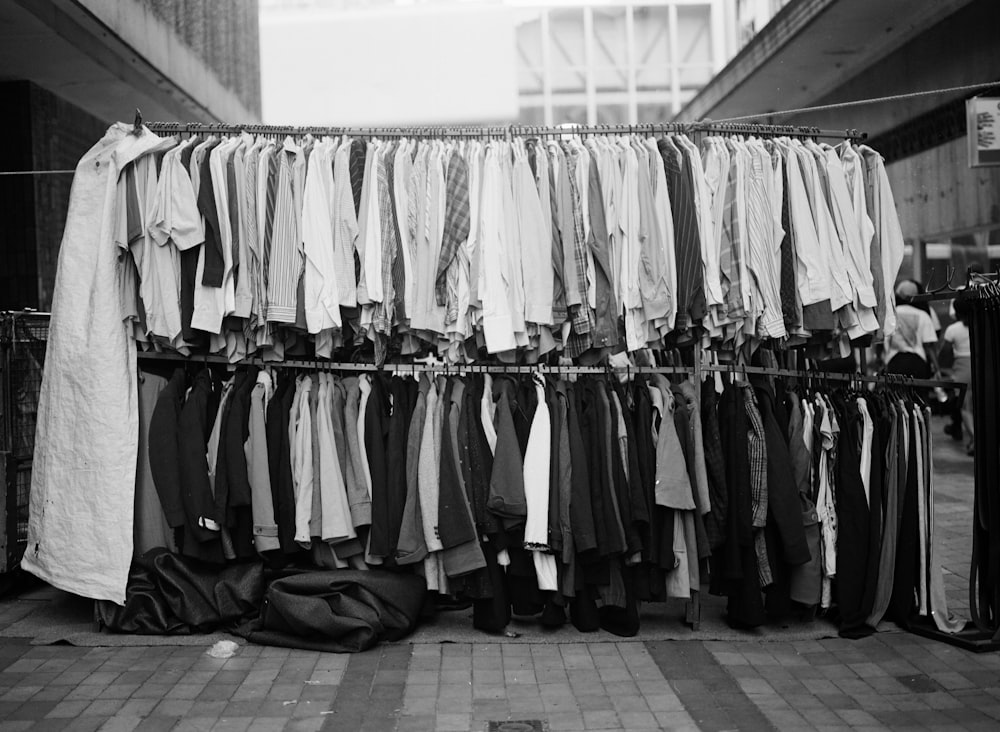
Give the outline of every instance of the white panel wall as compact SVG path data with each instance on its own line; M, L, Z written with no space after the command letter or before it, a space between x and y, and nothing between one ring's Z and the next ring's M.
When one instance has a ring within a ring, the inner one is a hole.
M260 28L263 121L274 124L375 126L505 122L517 120L518 108L513 12L505 7L438 8L392 8L386 11L332 12L312 9L262 11Z

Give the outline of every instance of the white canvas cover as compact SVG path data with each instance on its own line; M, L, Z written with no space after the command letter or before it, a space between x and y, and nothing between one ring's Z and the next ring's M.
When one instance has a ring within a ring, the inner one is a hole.
M166 142L146 129L134 135L130 124L116 123L78 163L72 186L68 215L59 254L46 358L38 408L27 544L21 567L57 588L86 597L123 603L132 552L133 504L138 438L136 347L131 335L132 324L124 322L117 272L118 252L113 230L117 214L116 189L119 174L126 164Z

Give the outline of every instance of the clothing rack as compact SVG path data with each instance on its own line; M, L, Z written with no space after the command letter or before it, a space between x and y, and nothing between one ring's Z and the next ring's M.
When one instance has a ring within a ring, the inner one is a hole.
M513 364L489 364L481 363L467 364L429 363L418 362L408 363L386 363L381 366L364 362L334 362L321 359L297 359L274 361L258 358L250 358L232 362L222 355L197 355L186 357L180 354L157 352L138 352L139 360L183 361L194 364L210 364L225 365L233 367L250 366L303 369L327 371L382 372L396 373L405 375L425 372L448 375L459 375L480 373L499 374L541 374L570 375L599 374L631 375L648 374L682 374L695 373L698 367L678 366L632 366L628 367L537 364L533 365Z
M961 298L973 295L980 285L1000 282L1000 269L990 273L983 273L973 272L971 267L967 269L965 286L955 288L952 284L957 268L949 265L946 269L944 284L934 288L930 288L930 282L934 279L935 268L931 267L928 274L928 288L926 292L907 298L906 303L923 303Z
M483 126L348 127L326 126L280 126L251 123L236 124L151 122L146 125L149 130L158 134L193 134L202 133L233 134L246 133L278 136L325 135L333 136L380 137L511 139L515 137L539 137L569 135L619 135L643 133L652 134L673 132L727 135L752 135L764 137L788 137L840 139L858 142L867 139L867 134L854 129L834 130L815 127L751 124L715 123L667 123L624 125L599 125L556 127L519 125Z
M909 386L924 388L961 388L963 398L966 385L947 380L919 379L897 374L881 374L873 376L834 372L800 370L732 364L711 364L700 367L704 371L735 374L751 374L812 379L823 381L837 381L874 384Z

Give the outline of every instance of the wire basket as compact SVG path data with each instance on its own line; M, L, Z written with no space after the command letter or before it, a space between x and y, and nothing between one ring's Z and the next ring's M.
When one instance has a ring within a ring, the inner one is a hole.
M0 572L13 570L20 562L26 545L31 478L37 411L49 329L49 314L26 311L0 313L0 365L3 389L0 419L0 443L5 463L3 492L4 519L0 524Z

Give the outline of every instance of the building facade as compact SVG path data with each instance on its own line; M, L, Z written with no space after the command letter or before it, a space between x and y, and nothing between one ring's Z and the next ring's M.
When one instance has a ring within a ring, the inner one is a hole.
M554 125L566 124L615 125L667 122L720 70L731 55L736 43L734 4L725 0L648 0L644 2L609 2L572 0L543 3L514 1L517 46L519 118L521 124Z
M113 121L132 121L137 107L146 120L193 121L256 121L260 119L258 9L256 0L12 0L0 4L0 107L6 144L0 152L0 171L17 175L0 175L0 198L5 204L0 230L0 309L49 308L72 179L70 171Z
M900 276L917 278L933 289L945 285L949 266L958 271L952 284L964 284L968 267L990 271L1000 266L1000 167L970 167L966 129L966 99L978 94L1000 97L1000 87L958 88L1000 81L1000 46L994 37L1000 25L1000 3L990 0L793 0L784 5L708 85L683 108L676 119L684 121L750 116L756 121L868 132L868 144L884 155L906 243L906 257ZM791 114L783 111L832 105L836 107Z
M737 16L740 6L735 0L260 0L265 119L286 122L293 103L299 114L298 124L416 125L437 124L617 125L668 121L722 68L737 48ZM386 69L377 53L358 75L335 75L327 79L325 99L309 93L309 79L295 79L288 51L296 47L314 67L340 68L358 53L389 44L393 50L389 60L407 59Z

